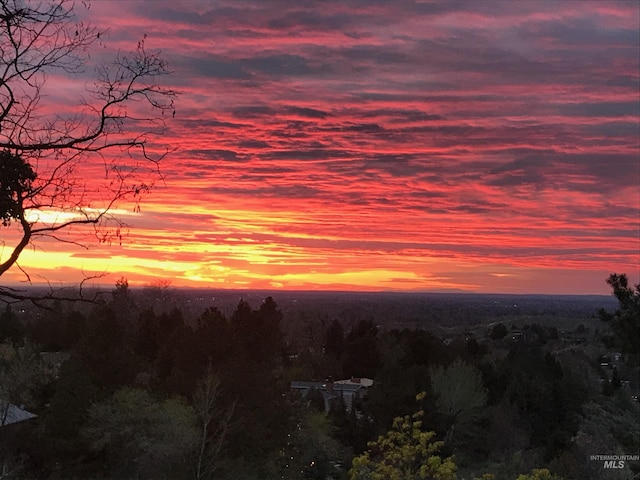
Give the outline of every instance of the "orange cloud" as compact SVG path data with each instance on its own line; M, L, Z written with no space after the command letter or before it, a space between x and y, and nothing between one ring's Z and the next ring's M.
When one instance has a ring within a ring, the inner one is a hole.
M122 245L94 245L87 251L49 242L22 256L21 266L44 277L76 282L83 271L110 272L110 280L126 275L134 284L169 276L175 285L274 288L397 290L460 289L478 292L543 293L608 293L604 280L611 271L637 273L640 207L638 117L638 6L631 3L586 4L513 2L496 5L473 2L432 4L296 6L276 9L271 3L235 2L182 2L177 10L168 3L100 2L92 5L91 20L110 29L102 57L119 48L128 49L145 32L149 48L160 48L176 72L167 81L182 92L175 115L161 139L179 148L162 163L163 179L141 205L141 214L122 216L129 226ZM54 101L70 98L78 85L53 76ZM90 160L79 174L97 182L103 163ZM7 234L4 255L10 252L12 237ZM21 272L12 270L10 280L20 281ZM98 209L100 188L92 187Z

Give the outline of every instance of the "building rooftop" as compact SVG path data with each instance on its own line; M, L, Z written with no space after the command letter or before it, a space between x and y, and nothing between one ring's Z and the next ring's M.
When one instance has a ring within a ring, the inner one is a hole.
M4 412L4 408L7 408L7 412L6 417L2 423L2 418L0 418L1 425L4 426L32 419L38 416L21 408L15 405L11 404L7 405L0 402L0 406L2 407L2 411Z

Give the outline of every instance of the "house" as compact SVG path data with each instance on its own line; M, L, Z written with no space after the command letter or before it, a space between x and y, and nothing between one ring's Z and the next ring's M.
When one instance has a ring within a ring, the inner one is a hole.
M8 404L0 400L0 427L2 427L32 419L37 417L37 415L27 411L20 407L16 405L10 403Z
M351 379L335 381L329 380L323 382L301 381L293 381L290 386L292 391L299 393L305 399L312 390L320 392L324 401L325 412L329 412L331 405L335 400L340 399L349 413L352 409L357 401L366 398L368 389L373 385L373 379L351 377Z
M599 357L600 365L603 368L612 369L616 367L621 367L624 363L624 357L622 353L618 352L611 352L606 355Z
M335 384L342 385L358 385L367 388L371 387L373 384L373 380L368 378L351 377L350 379L344 380L339 380L334 382Z
M511 332L511 340L514 342L523 344L528 345L536 345L539 341L539 336L534 332L528 329L526 330L516 330Z
M37 415L27 411L22 407L0 400L0 450L3 459L13 455L19 456L23 448L29 437L29 432L32 432L35 426L34 422L37 417Z

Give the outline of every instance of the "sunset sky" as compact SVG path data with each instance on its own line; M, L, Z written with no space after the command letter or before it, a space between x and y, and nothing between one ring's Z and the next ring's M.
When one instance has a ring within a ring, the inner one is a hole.
M165 80L181 93L163 141L178 147L160 166L165 179L143 198L140 213L123 204L118 214L129 226L121 245L90 243L88 251L68 243L43 243L25 252L19 264L37 281L74 282L85 273L108 272L99 282L111 285L123 275L134 285L169 279L173 285L223 288L369 290L462 290L471 292L581 294L610 293L605 281L610 272L627 273L637 283L640 261L639 7L636 1L327 1L158 0L145 2L94 1L86 15L97 27L109 29L100 54L132 49L145 33L147 48L161 50L174 73ZM13 268L2 281L25 281L21 272ZM50 78L64 93L64 79Z

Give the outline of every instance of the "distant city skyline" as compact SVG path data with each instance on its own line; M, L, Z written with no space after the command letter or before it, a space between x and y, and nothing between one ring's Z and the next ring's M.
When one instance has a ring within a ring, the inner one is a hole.
M24 252L19 262L33 282L78 283L84 275L105 274L98 282L106 284L125 276L133 286L168 280L175 286L217 288L344 290L461 291L484 293L608 294L607 275L626 272L635 284L640 272L640 47L640 8L635 1L579 2L312 1L306 2L224 0L183 2L94 1L86 11L78 4L78 15L107 31L91 58L100 58L133 49L144 35L147 50L159 49L174 73L162 82L182 92L162 140L176 149L160 163L163 177L142 200L139 212L131 204L119 204L116 213L127 225L121 242L99 244L82 230L76 233L89 250L71 243L43 242ZM63 111L65 102L77 100L91 70L75 81L53 72L44 91L48 111ZM3 283L24 282L24 274L15 267L2 277ZM87 169L101 168L103 159L89 157Z

